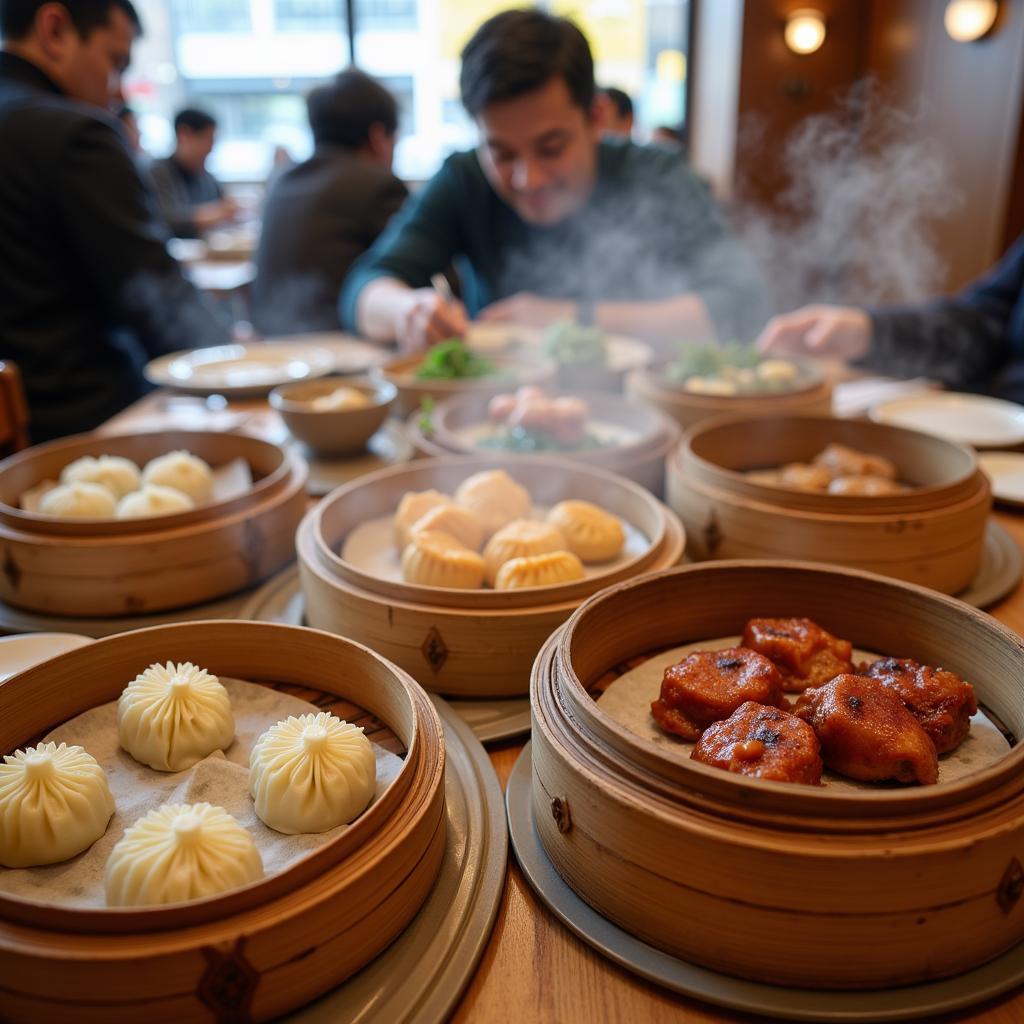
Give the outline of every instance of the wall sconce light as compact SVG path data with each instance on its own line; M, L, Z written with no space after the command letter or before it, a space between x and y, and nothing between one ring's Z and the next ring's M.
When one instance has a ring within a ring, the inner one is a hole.
M953 40L961 42L971 42L979 40L988 34L994 25L998 12L998 0L950 0L945 9L944 22L947 33Z
M813 9L797 9L787 14L784 30L785 43L792 52L803 55L810 54L818 50L823 43L826 35L826 28L824 16L820 11Z

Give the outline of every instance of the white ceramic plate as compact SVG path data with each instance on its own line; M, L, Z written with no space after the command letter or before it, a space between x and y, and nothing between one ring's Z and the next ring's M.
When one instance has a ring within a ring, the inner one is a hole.
M993 451L984 453L979 456L979 463L982 470L990 479L994 498L998 501L1016 507L1024 507L1024 453Z
M75 634L63 633L31 633L9 636L0 638L0 683L14 675L51 658L86 645L93 642L91 638Z
M264 394L282 384L324 376L334 371L336 360L334 354L324 347L300 343L283 344L253 343L246 345L230 345L173 353L150 362L145 369L145 376L154 384L196 394L220 393L237 397Z
M1000 448L1011 447L1024 442L1024 406L991 397L968 394L940 392L895 399L875 405L868 415L876 422L910 428L951 440L983 448Z
M393 358L395 353L390 349L361 340L354 336L340 331L269 337L265 340L267 344L323 348L334 356L333 372L339 374L361 374Z

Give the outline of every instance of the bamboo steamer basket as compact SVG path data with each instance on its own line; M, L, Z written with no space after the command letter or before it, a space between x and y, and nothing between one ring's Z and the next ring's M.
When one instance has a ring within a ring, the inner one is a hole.
M492 395L524 385L544 385L554 380L558 372L557 364L538 355L516 356L505 354L487 354L486 358L492 362L499 372L489 377L453 379L418 379L416 373L424 359L423 353L396 358L371 371L371 376L378 376L395 385L399 392L394 406L396 414L406 417L420 409L425 398L435 402L457 395L466 394L481 394Z
M602 467L632 480L656 495L664 494L665 461L678 442L681 433L675 421L656 410L618 396L587 391L563 393L584 400L592 410L597 410L602 422L636 433L635 440L613 446L556 453L559 457ZM427 457L437 457L449 454L479 454L493 452L502 456L515 457L524 454L484 448L473 443L462 431L487 420L489 397L467 396L442 401L432 413L433 432L425 434L417 413L408 420L407 432L416 450Z
M726 414L753 416L767 416L796 414L829 415L832 405L832 381L817 372L808 387L781 393L728 396L717 396L691 393L665 380L660 369L634 371L626 379L626 395L642 403L656 407L675 420L685 430L705 419Z
M967 447L915 431L863 421L793 416L764 418L722 417L701 423L689 431L669 461L667 472L668 502L686 524L690 556L695 559L788 557L830 562L869 570L950 593L958 593L973 580L982 559L986 524L991 505L990 484ZM742 471L808 460L832 442L891 458L913 490L908 493L874 498L797 492L750 482Z
M148 613L206 602L255 584L282 568L294 557L293 533L305 509L306 464L298 456L260 439L242 434L178 431L103 437L84 435L36 446L0 462L0 601L42 614L93 617ZM250 491L235 498L203 505L187 512L133 520L70 520L26 512L17 507L20 494L44 480L57 478L65 465L84 455L117 454L139 463L175 449L188 449L215 467L240 457L249 464L255 482Z
M4 1021L153 1022L267 1020L309 1001L362 968L395 938L416 913L434 883L445 845L443 732L439 718L427 696L407 675L361 644L310 629L262 623L220 621L156 627L106 638L0 683L0 750L10 751L37 738L53 726L96 705L116 699L124 685L143 665L168 659L198 662L219 675L304 686L339 696L378 718L406 747L405 765L381 798L336 839L273 876L221 896L160 908L76 909L0 895L0 963Z
M379 471L335 491L308 513L297 533L296 544L308 623L318 628L358 637L411 674L428 690L460 697L508 697L527 693L530 668L541 645L583 600L610 582L677 564L685 541L678 519L656 499L631 482L602 470L548 457L520 457L515 460L452 456ZM551 586L508 591L443 589L381 579L358 568L338 554L347 533L362 521L392 515L404 493L434 488L449 493L474 472L503 467L529 489L536 503L550 505L569 496L597 502L639 528L651 542L646 552L623 565L582 581Z
M543 846L562 878L600 913L645 941L676 956L733 975L800 987L857 989L898 986L956 974L992 959L1024 938L1024 871L1020 859L1024 835L1024 749L1018 744L1001 760L955 782L928 787L842 791L750 779L675 756L610 719L587 692L603 675L636 657L690 642L740 633L748 617L809 615L861 648L941 665L973 681L979 701L1017 738L1024 728L1024 699L1019 684L1024 657L1024 641L990 617L941 594L872 574L806 563L736 561L684 567L620 584L593 597L553 636L539 656L532 677L534 817Z

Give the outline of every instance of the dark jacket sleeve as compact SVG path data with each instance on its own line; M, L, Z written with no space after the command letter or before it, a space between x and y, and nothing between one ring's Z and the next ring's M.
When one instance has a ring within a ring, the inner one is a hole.
M373 245L354 265L344 283L339 300L339 315L346 329L356 331L356 307L360 293L371 281L384 277L395 278L413 288L426 287L432 274L442 272L450 265L458 247L458 229L459 205L451 163L447 160L441 169L419 194L409 199Z
M919 306L869 310L873 325L873 351L858 365L899 376L927 375L955 387L979 387L985 385L1012 358L1010 324L1015 309L1024 301L1024 239L1022 235L995 267L957 296Z
M369 247L381 236L394 216L398 213L408 198L408 190L403 182L394 176L389 176L381 182L367 202L365 210L365 216L362 226L365 245Z
M211 303L184 279L177 264L166 250L166 231L153 214L146 189L132 160L112 127L99 120L83 120L68 142L62 157L62 188L55 200L64 206L63 217L87 285L114 320L129 323L151 357L180 349L228 342L230 333Z
M196 238L199 234L192 213L190 204L182 200L174 171L167 160L158 160L151 165L150 174L160 217L170 228L173 236L183 238Z

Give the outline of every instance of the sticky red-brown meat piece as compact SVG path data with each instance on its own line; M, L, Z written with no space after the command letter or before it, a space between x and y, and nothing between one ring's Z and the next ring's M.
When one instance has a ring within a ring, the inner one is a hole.
M921 725L893 692L874 679L862 675L842 674L820 687L806 691L795 705L793 713L811 725L819 741L824 764L835 772L860 780L931 784L937 782L938 762L935 747Z
M973 687L952 672L918 663L909 659L885 658L875 661L864 673L892 690L920 723L940 754L953 750L965 739L970 729L970 718L978 711Z
M691 758L720 769L767 780L819 785L823 766L818 741L811 726L785 711L747 701L725 720L714 723L706 729L691 754Z
M732 714L739 706L748 701L785 708L789 706L783 694L781 676L770 660L752 651L742 648L729 648L715 651L697 651L665 670L659 698L651 704L652 714L662 729L688 740L696 740L707 726Z
M798 693L810 686L817 686L840 674L853 672L851 642L834 636L807 618L756 618L748 621L744 630L742 642L743 646L764 655L776 664L782 674L784 690Z

